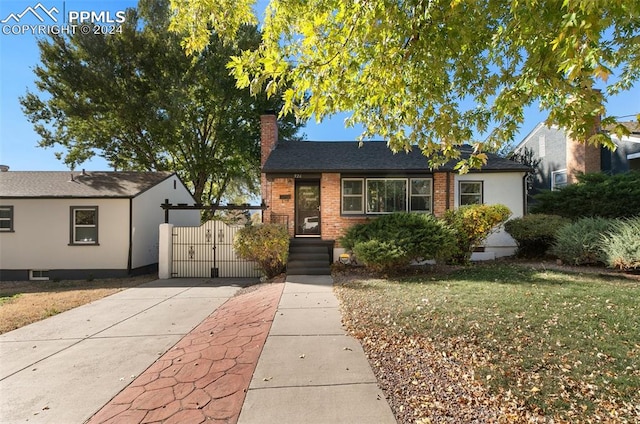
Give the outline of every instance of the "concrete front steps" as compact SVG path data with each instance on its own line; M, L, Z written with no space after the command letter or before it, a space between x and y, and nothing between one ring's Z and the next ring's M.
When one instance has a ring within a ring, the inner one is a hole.
M331 275L330 267L332 259L332 254L334 242L323 240L316 238L295 238L290 240L289 251L289 256L287 266L287 275Z

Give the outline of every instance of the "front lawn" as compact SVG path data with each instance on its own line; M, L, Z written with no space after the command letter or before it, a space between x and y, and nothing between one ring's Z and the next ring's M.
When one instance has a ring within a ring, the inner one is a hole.
M626 278L535 269L519 264L498 263L464 268L447 273L429 273L418 276L392 279L352 278L336 274L337 292L342 303L344 320L350 332L360 339L399 422L551 422L551 418L558 422L640 422L640 281Z

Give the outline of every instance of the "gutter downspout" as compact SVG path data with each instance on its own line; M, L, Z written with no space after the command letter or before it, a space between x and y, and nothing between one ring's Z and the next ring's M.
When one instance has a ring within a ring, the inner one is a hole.
M451 196L450 191L451 187L450 180L450 173L448 170L445 175L446 175L446 202L445 211L449 210L450 208L450 198Z
M127 270L127 274L131 276L132 270L132 252L133 244L132 240L133 234L133 221L132 223L133 215L133 198L129 198L129 234L128 249Z
M523 201L523 216L528 214L528 184L527 182L528 176L526 172L523 177L523 194L524 192Z

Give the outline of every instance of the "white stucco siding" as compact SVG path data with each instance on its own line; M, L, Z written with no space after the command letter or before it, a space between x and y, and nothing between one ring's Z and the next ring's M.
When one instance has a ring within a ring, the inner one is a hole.
M502 204L508 207L512 213L511 218L519 217L524 215L524 188L523 183L524 173L520 172L481 172L455 176L455 207L459 207L460 192L460 181L483 181L483 204ZM496 257L513 255L517 246L512 237L502 229L490 235L485 243L485 250L488 252L494 252Z
M192 205L194 200L190 193L177 176L173 175L159 184L133 198L133 215L132 238L133 242L132 259L132 268L136 268L157 263L158 257L159 226L164 222L164 211L160 206L167 198L171 204L185 203ZM170 223L179 226L200 226L200 210L187 210L183 211L173 210L169 213Z
M0 241L0 269L25 269L29 270L70 269L126 269L128 256L128 230L129 226L128 199L3 199L3 204L14 206L14 232L2 234ZM85 206L98 207L98 245L71 245L71 210L72 206Z

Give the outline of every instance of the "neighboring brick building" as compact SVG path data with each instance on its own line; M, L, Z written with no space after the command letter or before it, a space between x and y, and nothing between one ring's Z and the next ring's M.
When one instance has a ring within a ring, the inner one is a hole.
M427 160L418 149L405 153L393 154L384 142L365 142L361 148L357 142L330 142L278 141L276 115L264 115L262 119L262 160L261 188L262 199L267 206L265 222L278 222L286 225L293 238L317 238L336 242L348 227L383 214L403 211L419 213L431 213L439 217L447 210L471 203L504 204L510 208L514 216L521 216L525 209L524 177L528 168L521 164L490 154L488 161L481 171L473 171L461 176L453 169L455 160L436 170L429 169ZM502 231L492 235L487 241L486 250L490 256L511 255L516 245L508 234ZM334 258L342 251L336 243ZM463 149L463 156L470 154L470 149Z
M572 139L565 130L556 126L549 127L544 123L539 124L515 147L514 152L521 153L526 149L532 150L534 158L540 158L539 171L533 183L532 195L542 190L553 190L575 181L576 176L580 173L605 172L611 174L626 172L630 170L640 170L640 124L632 122L623 122L631 134L621 139L615 136L611 137L617 147L614 152L604 147L597 147ZM599 127L597 119L594 131L607 131Z

